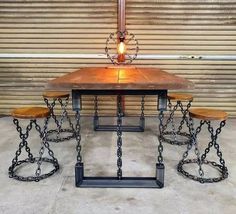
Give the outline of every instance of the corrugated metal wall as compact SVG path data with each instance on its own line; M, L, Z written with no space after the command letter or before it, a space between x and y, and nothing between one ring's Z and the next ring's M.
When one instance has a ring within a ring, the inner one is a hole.
M139 55L160 55L162 59L138 59L133 63L138 66L147 66L160 67L167 71L187 78L195 82L196 86L195 90L191 91L195 96L194 106L212 107L226 110L232 116L236 116L236 60L228 60L232 56L236 57L236 0L146 0L126 0L126 6L127 30L136 34L140 48ZM58 54L103 54L106 38L110 32L116 31L117 15L117 1L103 0L27 0L0 0L0 53L5 54L21 53ZM24 105L43 105L41 94L46 81L84 66L104 66L110 62L106 59L80 58L10 58L0 58L0 114L8 114L12 108ZM99 105L102 113L115 113L115 98L100 97ZM128 114L138 113L139 107L136 103L141 99L134 97L126 97L126 110ZM145 114L156 114L156 97L147 97ZM89 115L93 110L93 97L84 97L84 113ZM198 56L209 56L211 60L197 59L191 59L191 55ZM168 59L168 55L183 56L181 60ZM215 56L221 56L223 60L213 60Z

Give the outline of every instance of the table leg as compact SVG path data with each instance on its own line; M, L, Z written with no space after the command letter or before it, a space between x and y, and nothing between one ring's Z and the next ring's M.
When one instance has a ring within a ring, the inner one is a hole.
M122 128L121 130L122 122L122 112L121 108L122 108L121 100L121 96L119 95L118 94L117 101L118 104L117 109L117 168L118 166L117 175L118 179L121 180L122 178Z
M84 174L84 166L82 161L81 150L82 150L81 143L81 139L80 128L81 130L80 121L80 112L82 109L81 96L77 93L73 91L72 92L72 106L74 111L76 111L75 117L76 121L75 128L73 125L73 129L76 141L77 161L75 165L75 183L76 187L80 186L83 182Z
M164 174L165 168L163 162L163 158L162 154L163 150L163 136L164 126L163 124L164 112L167 108L167 91L163 91L159 94L158 99L158 105L159 116L158 114L159 122L159 134L158 138L159 142L158 149L158 153L156 167L156 180L160 181L163 185L164 187Z

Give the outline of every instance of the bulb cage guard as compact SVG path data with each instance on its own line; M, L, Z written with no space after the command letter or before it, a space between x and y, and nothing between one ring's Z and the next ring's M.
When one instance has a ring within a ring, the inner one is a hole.
M114 33L112 33L110 34L106 41L105 54L106 52L107 58L113 63L111 64L118 65L131 64L133 61L137 56L139 50L138 41L133 33L128 33L128 31L120 32L122 31L118 31ZM125 60L124 62L119 62L118 58L117 47L119 42L121 42L121 41L125 43L126 47Z

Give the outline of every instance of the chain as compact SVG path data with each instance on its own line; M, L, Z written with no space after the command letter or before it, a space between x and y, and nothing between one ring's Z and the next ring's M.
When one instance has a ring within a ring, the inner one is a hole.
M47 106L50 110L50 114L54 121L57 127L57 129L55 130L48 130L47 135L48 141L58 143L67 140L69 140L74 137L74 133L72 129L62 129L62 125L65 118L68 120L70 126L70 128L72 123L70 118L68 115L66 108L69 102L69 97L67 97L63 99L59 98L53 99L52 103L50 104L48 99L46 98L44 98L44 100ZM60 119L59 121L54 113L54 108L56 104L56 101L58 101L60 105L62 110L62 114ZM63 132L72 133L66 137L63 137L59 138L60 133L65 133ZM50 135L56 132L56 138L49 138Z
M41 147L39 151L39 157L37 161L37 165L36 174L35 172L36 177L39 177L41 174L41 167L43 160L42 156L43 156L45 149L45 147L48 151L49 156L52 158L52 161L55 168L57 170L59 169L59 165L57 160L54 156L54 154L52 150L50 149L49 144L47 141L47 131L48 123L50 116L45 119L45 121L43 131L41 131L40 135L42 136L41 141ZM35 119L33 122L35 125L36 130L40 130L40 128Z
M121 95L118 95L117 98L117 116L117 165L118 169L117 172L117 176L119 180L122 179L122 148L122 128L121 130L122 122L122 116L121 99Z
M144 130L145 124L145 118L144 114L145 104L145 95L143 95L141 99L141 110L140 121L140 125Z
M180 123L180 127L179 125L178 129L177 133L180 133L184 124L184 122L186 122L187 115L189 111L189 109L191 106L192 100L190 100L187 105L186 109L184 109L182 102L179 103L180 109L182 113L183 116L181 121Z
M145 96L146 95L142 96L141 101L141 118L145 119L144 118L145 101Z
M42 132L40 127L37 123L35 119L34 120L30 120L30 122L26 128L26 130L25 134L23 134L22 129L19 124L18 120L14 118L13 122L16 126L16 128L19 133L20 137L22 141L20 142L18 150L16 151L16 155L12 161L12 165L9 168L9 177L22 181L38 181L42 179L46 178L53 174L59 169L59 165L57 160L54 156L52 150L50 150L49 145L46 141L46 136L47 122L49 118L46 118L44 131ZM33 123L35 126L37 132L38 130L41 141L41 147L39 153L40 154L39 158L34 158L32 154L28 145L27 139L32 128ZM17 175L15 167L25 163L34 163L37 162L36 177L34 176L29 176L25 177ZM41 167L42 161L51 163L53 164L55 168L53 170L46 174L40 175L41 173ZM23 147L25 147L25 149L28 154L28 158L24 160L17 160L20 155ZM44 146L48 149L49 153L49 155L54 159L42 158L42 157L44 150Z
M177 136L175 128L174 119L174 114L177 109L177 108L180 103L180 101L177 101L177 103L174 107L172 112L173 112L172 116L171 117L171 124L174 137L174 142L177 142Z
M28 154L28 157L31 162L33 161L33 154L32 154L28 145L27 139L29 135L29 133L32 128L32 126L33 120L31 120L29 125L26 127L26 131L24 141L25 145L25 149Z
M173 118L174 112L177 108L179 106L174 106L172 111L172 104L170 100L168 100L168 107L170 114L165 124L164 126L163 124L163 133L167 128L168 125L171 121L172 116Z
M225 125L225 121L221 121L220 126L216 131L215 134L212 126L210 121L200 120L200 124L193 136L193 144L195 144L195 154L197 155L197 159L193 159L183 160L187 158L186 152L184 153L183 158L179 163L177 169L178 167L178 171L184 175L189 178L200 182L201 183L209 183L218 182L228 177L228 170L226 166L225 167L225 162L223 158L222 157L222 153L219 149L219 144L217 144L217 138L220 133L222 129ZM209 142L207 147L201 157L198 149L197 144L196 137L201 131L202 126L206 123L207 124L209 133L211 134L211 141ZM202 164L206 164L210 165L215 168L218 168L221 174L221 176L214 178L203 178L204 174L204 173L201 167ZM199 166L199 173L200 177L194 176L183 170L183 165L189 163L197 163ZM214 144L214 147L217 151L217 156L219 157L221 165L213 161L209 161L205 159L210 150L213 146ZM188 151L193 147L188 145L189 147ZM190 123L190 127L193 127L192 126ZM192 132L192 128L191 129L191 134ZM190 121L192 120L190 117Z
M162 157L163 147L162 142L163 138L162 140L164 125L163 127L163 122L164 114L162 110L161 110L159 114L159 140L158 151L158 155L157 159L159 164L161 164L163 161L163 155Z
M203 177L204 175L204 173L202 167L202 163L199 150L198 147L197 136L201 131L202 126L207 122L203 120L202 121L201 119L200 124L197 128L193 138L194 140L194 142L193 142L195 146L195 147L194 151L197 157L197 163L199 167L199 170L198 171L200 176Z
M30 121L30 123L26 128L26 132L24 133L23 134L22 129L19 124L19 120L15 118L14 117L13 122L16 126L16 130L20 133L19 134L21 141L19 145L19 147L15 154L15 156L12 161L12 165L13 167L17 164L18 160L18 158L20 155L23 147L25 147L26 152L28 153L28 157L31 161L33 160L33 156L31 152L30 151L30 147L29 149L27 139L29 135L29 132L32 128L32 121Z
M94 96L94 111L95 109L94 116L97 117L98 117L98 96L96 96L98 95Z
M221 121L220 126L221 127L217 128L216 133L214 137L214 147L217 151L217 155L219 158L219 160L223 168L227 168L225 166L225 162L223 158L222 157L222 152L220 151L219 144L217 144L217 138L221 131L224 126L225 126L226 122L225 120L223 121Z
M56 104L57 99L53 99L53 102L50 104L48 99L46 98L44 98L44 100L46 104L50 111L50 114L53 119L55 122L57 126L58 129L59 127L59 121L58 121L56 116L54 112L54 108Z
M187 144L187 149L183 154L181 162L182 161L184 161L188 156L188 154L192 147L195 142L195 138L194 127L194 123L192 118L190 116L190 118L186 120L188 128L189 128L189 132L191 137L191 140L189 144Z
M169 98L168 101L168 106L169 112L170 112L165 124L164 125L164 130L162 138L164 142L166 142L173 145L177 145L181 146L182 145L189 144L191 140L191 137L189 133L185 132L181 132L183 126L185 121L187 124L187 116L186 116L190 107L191 107L191 101L190 100L185 110L182 103L182 102L178 100L174 106ZM181 112L183 115L183 116L177 131L176 130L174 122L174 114L178 107L180 107ZM177 135L182 136L186 138L186 140L177 140ZM172 130L170 131L164 131L167 130L167 125L168 127L169 123L171 123ZM174 136L174 139L170 139L164 136L171 136L169 135Z
M80 121L80 111L76 111L75 117L76 121L76 124L74 132L75 132L75 136L77 144L76 146L77 156L77 162L80 163L82 162L81 151L82 148L80 142L81 144L81 139L80 128L81 130Z
M211 135L211 141L209 142L207 147L201 157L202 162L204 159L205 161L206 156L209 152L214 143L213 144L215 136L214 135L214 131L212 125L211 127L211 123L212 122L208 121L206 122L208 126L208 130Z
M44 127L43 132L40 133L41 137L42 135L41 142L41 147L39 151L39 157L37 162L37 166L36 173L35 172L36 177L39 177L41 173L41 171L42 157L45 149L44 146L44 142L46 139L46 129L48 121L48 119L46 119ZM36 128L37 126L36 130L41 130L39 126L35 120L34 123Z

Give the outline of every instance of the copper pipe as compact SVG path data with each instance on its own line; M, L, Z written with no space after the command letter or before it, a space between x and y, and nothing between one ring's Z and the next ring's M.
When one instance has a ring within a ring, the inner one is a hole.
M125 0L118 0L118 31L123 32L126 30L126 23L125 10L126 6L125 5Z

